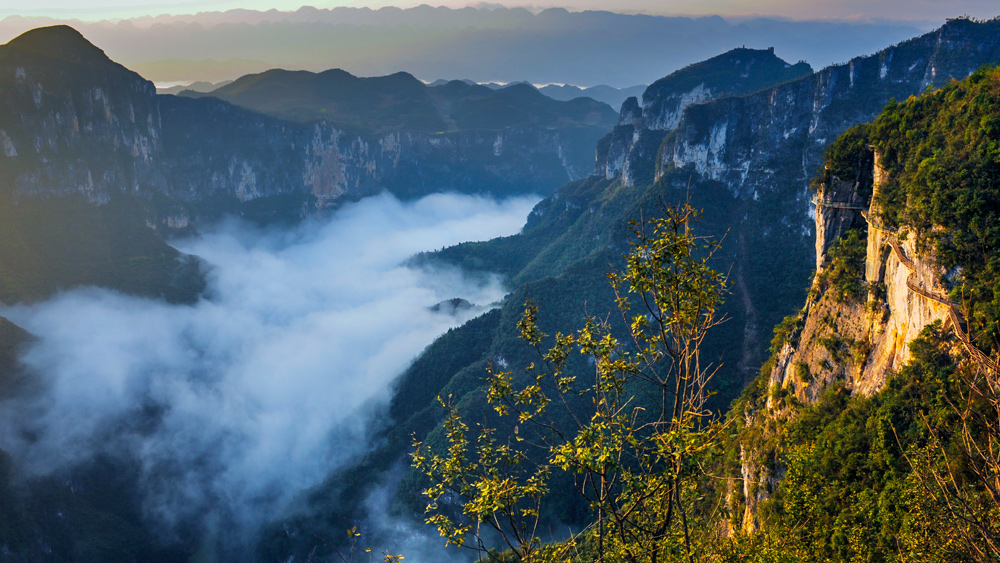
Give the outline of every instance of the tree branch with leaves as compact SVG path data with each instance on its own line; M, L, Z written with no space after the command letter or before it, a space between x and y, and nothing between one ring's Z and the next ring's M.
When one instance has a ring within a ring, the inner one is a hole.
M706 407L710 381L719 366L703 360L700 348L711 329L723 321L719 313L728 281L709 265L719 243L694 235L692 227L699 213L688 206L664 207L663 217L632 223L634 238L623 269L608 275L626 338L618 339L609 320L592 317L574 334L557 333L550 339L538 326L538 307L529 300L518 326L521 338L538 352L538 361L520 370L488 370L487 400L499 417L516 421L512 435L500 441L496 429L480 424L475 448L469 444L469 430L451 399L440 401L448 413L444 426L448 450L438 455L417 441L412 464L429 478L427 518L449 543L466 546L470 537L481 554L497 560L544 561L567 560L569 552L584 543L596 561L659 562L673 560L694 561L698 554L692 538L690 507L699 499L705 459L718 442L723 429ZM593 516L593 524L566 542L546 545L538 535L542 507L553 471L571 475L578 493L586 499ZM575 353L584 356L594 372L587 376L571 360ZM500 538L502 552L490 551L484 527Z

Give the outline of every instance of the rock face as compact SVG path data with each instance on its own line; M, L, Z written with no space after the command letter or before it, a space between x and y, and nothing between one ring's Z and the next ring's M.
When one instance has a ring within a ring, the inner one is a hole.
M727 97L747 94L762 88L811 74L812 70L806 62L791 65L775 56L773 49L759 50L740 48L681 70L651 84L643 94L641 107L636 98L630 98L623 104L618 124L613 132L601 142L597 150L596 173L610 179L621 177L625 185L634 186L649 178L645 169L655 158L659 147L667 133L678 128L687 109L692 106Z
M814 250L817 244L824 250L837 235L859 220L854 209L826 210L819 225L824 234L817 240L809 186L812 179L822 173L823 155L828 145L852 126L872 120L892 98L904 99L954 79L964 78L980 66L1000 62L1000 20L978 22L958 18L935 31L876 53L779 83L748 80L734 62L752 55L767 62L774 54L759 51L737 50L714 60L731 91L722 93L702 78L693 82L679 72L650 86L641 102L626 102L615 130L598 144L596 174L632 187L655 183L709 183L723 188L732 199L726 203L732 215L729 239L740 247L734 271L743 271L734 298L741 300L747 317L745 345L747 358L756 358L765 347L755 327L773 326L790 311L788 304L802 302L815 259ZM830 191L853 190L849 182L844 186L830 185Z
M4 152L0 160L2 175L0 190L25 195L43 192L47 195L81 194L95 202L105 202L111 190L137 190L140 183L156 174L155 157L159 154L162 125L153 85L110 61L98 50L69 28L60 27L29 32L0 49L0 131Z
M936 321L951 322L954 318L945 288L939 285L945 274L935 263L933 255L917 253L914 232L887 230L873 219L876 210L860 209L866 203L858 196L859 186L835 178L831 185L822 186L816 199L818 210L816 216L818 274L804 308L800 314L801 332L786 342L776 357L766 383L769 390L764 408L756 413L745 413L747 426L777 428L787 420L791 411L783 399L790 394L805 406L816 402L825 390L840 381L849 393L870 396L883 388L889 375L901 369L910 357L909 345L927 325ZM858 301L840 300L832 289L823 289L822 272L829 262L828 252L832 244L852 228L868 229L863 278L868 289L866 297ZM777 487L780 478L761 458L761 453L743 447L740 454L744 487L744 512L741 529L750 534L757 529L757 508ZM870 193L875 201L885 174L876 164Z
M861 187L858 180L849 181L833 178L831 182L822 186L821 190L812 201L816 208L816 270L819 271L827 263L830 247L851 229L863 227L864 219L861 212L867 209L867 201L860 193Z
M451 134L405 133L393 132L371 137L323 122L299 123L270 118L212 99L188 99L156 95L153 84L112 61L70 27L60 26L31 30L0 49L0 191L18 197L82 195L95 204L106 203L114 193L128 193L157 203L153 224L167 228L190 221L191 216L243 211L254 200L281 198L297 202L289 212L300 213L311 207L324 207L387 189L406 198L446 190L502 196L517 193L547 193L568 180L585 175L584 166L573 160L571 143L543 127L514 127L501 131L464 131Z
M745 96L728 98L690 107L677 122L675 134L665 141L659 152L655 176L660 177L670 168L690 166L700 174L726 183L733 193L744 199L759 197L766 191L780 191L799 203L795 213L805 212L808 199L803 197L810 178L821 168L824 148L849 127L872 119L892 98L904 99L957 78L964 78L980 66L1000 61L1000 20L979 23L966 20L952 20L938 30L869 56L856 58L845 64L829 67L816 73ZM673 123L675 112L668 110L646 120L651 123Z

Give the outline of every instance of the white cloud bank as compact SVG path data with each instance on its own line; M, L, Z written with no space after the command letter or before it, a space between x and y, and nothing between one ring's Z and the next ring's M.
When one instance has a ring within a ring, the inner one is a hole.
M200 256L213 266L209 297L193 306L175 306L94 289L75 290L38 305L9 308L1 313L41 338L22 359L41 379L45 391L30 401L4 405L0 445L40 474L83 461L96 452L129 453L139 458L147 515L166 525L219 517L250 528L273 517L292 496L315 483L363 445L360 411L367 405L386 398L389 384L433 338L477 313L471 310L458 317L432 312L427 307L458 296L483 306L503 297L498 279L471 281L455 271L422 271L401 265L411 254L469 240L480 240L517 232L536 199L518 199L501 202L465 196L435 195L406 204L384 195L344 207L323 224L308 224L288 232L262 232L231 222L201 237L176 243L180 250Z

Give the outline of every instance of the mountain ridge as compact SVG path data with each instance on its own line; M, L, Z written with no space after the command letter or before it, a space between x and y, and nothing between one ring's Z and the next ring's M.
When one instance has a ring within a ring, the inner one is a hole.
M425 80L445 76L461 76L481 82L527 80L534 83L609 84L622 87L653 82L672 71L741 45L757 48L772 46L788 61L807 60L817 68L886 47L891 43L922 33L924 29L888 24L848 24L840 22L793 22L758 19L726 21L716 17L697 18L633 16L603 13L551 13L542 19L528 11L504 8L495 10L324 10L289 12L194 15L75 25L113 57L158 83L203 80L217 82L270 67L303 68L316 71L339 66L359 75L382 75L404 69ZM220 61L242 58L265 63L249 68L234 62L235 67L199 68L198 61L213 59ZM11 37L39 24L0 22L0 37ZM436 28L440 39L431 45L420 40L421 29ZM475 41L469 30L490 30L491 41ZM588 64L566 65L563 60L586 60ZM156 63L171 60L188 61L183 65Z
M654 216L659 203L686 202L705 211L695 232L710 236L728 232L714 268L729 272L734 288L723 313L730 319L705 342L702 361L721 361L723 366L714 380L713 408L722 413L756 378L767 357L765 334L805 300L815 261L815 223L808 213L810 179L822 173L821 165L827 142L861 120L872 120L889 100L889 88L873 88L870 81L891 80L892 91L919 94L931 83L942 84L982 64L1000 62L1000 19L983 22L960 21L879 53L743 96L724 98L688 108L673 131L669 131L635 163L645 173L629 184L619 174L610 179L600 174L565 185L536 206L520 234L491 241L460 245L419 258L473 269L495 269L509 276L513 291L497 315L479 325L454 330L449 340L480 345L479 357L464 349L462 366L442 363L449 356L448 345L434 346L402 376L391 406L395 426L385 434L384 444L359 465L365 479L406 455L410 430L439 441L441 414L432 402L411 404L415 386L428 385L421 396L450 395L470 421L489 411L477 394L487 365L504 365L515 371L535 360L518 341L515 326L528 297L540 307L539 327L546 333L569 333L583 324L585 313L614 309L603 272L628 248L628 219ZM744 178L741 165L735 172L713 170L712 120L730 119L749 129L751 136L726 136L728 155L753 155L752 175ZM349 487L319 488L309 501L316 514L337 515L344 501L362 511L357 495L365 480L348 471ZM423 481L411 474L399 485L397 503L405 510L422 511L419 495ZM295 529L330 534L347 522L336 515L294 519ZM747 490L765 490L773 484L764 478ZM660 152L659 145L684 148L684 153ZM450 378L433 370L448 364ZM286 546L290 540L277 540L278 529L270 540ZM933 76L928 72L932 61L939 61ZM637 100L631 109L642 111Z
M150 82L105 57L65 61L57 65L49 58L25 60L17 46L52 34L75 43L86 40L65 27L42 30L0 50L0 86L6 118L0 115L0 166L5 172L0 191L19 196L79 195L98 205L120 192L151 201L149 221L159 229L189 228L199 215L212 219L225 212L254 214L252 201L274 197L300 203L282 211L284 220L297 220L305 212L386 189L406 198L442 189L493 194L547 192L568 179L584 175L591 157L592 132L580 137L572 131L555 132L542 125L526 123L497 132L471 130L442 135L398 131L377 136L320 122L300 123L263 119L253 112L208 101L182 101L170 96L157 97ZM250 123L267 128L267 140L251 146L229 136L227 159L207 158L197 151L219 146L219 139ZM184 133L192 127L201 131L197 139ZM193 168L185 163L199 161L206 166ZM208 197L213 205L193 205Z
M392 131L410 131L434 133L481 129L495 130L535 124L555 129L568 136L582 134L579 129L595 129L588 136L589 145L598 137L598 130L610 130L617 116L610 107L589 99L576 99L564 102L552 100L530 85L514 84L496 89L463 81L453 81L427 86L408 73L402 72L380 77L357 77L341 69L332 69L319 73L273 69L263 73L244 76L229 84L205 93L181 92L181 97L215 97L243 107L278 117L300 121L318 119L380 133ZM582 155L571 158L582 160Z
M82 34L72 27L67 25L55 25L30 30L9 41L5 46L10 49L58 60L68 60L76 62L104 63L110 61L105 52L94 45L84 38Z
M622 178L627 185L651 181L647 161L657 153L667 133L677 128L688 107L709 103L714 100L745 95L782 82L790 82L813 73L812 68L806 63L790 64L775 56L773 49L759 50L739 48L684 68L654 82L643 92L641 102L631 98L623 104L618 123L614 131L598 144L595 171L609 179Z

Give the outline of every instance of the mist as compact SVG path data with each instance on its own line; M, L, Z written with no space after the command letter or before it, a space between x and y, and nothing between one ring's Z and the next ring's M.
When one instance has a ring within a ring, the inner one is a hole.
M3 308L0 313L39 337L21 358L39 388L29 398L11 399L0 410L0 448L12 453L32 476L58 474L99 454L138 460L143 515L167 534L182 524L220 522L245 534L281 514L293 498L365 448L365 424L373 407L387 399L391 382L438 335L480 313L505 295L497 276L468 277L455 270L422 270L404 264L413 253L471 240L481 240L518 232L537 197L497 201L468 196L434 195L405 204L385 194L342 207L327 220L311 222L289 230L260 230L236 221L225 222L194 238L173 242L179 250L202 257L211 267L208 294L195 305L173 305L92 288L66 292L42 304ZM451 314L431 311L432 305L458 296L478 306Z

